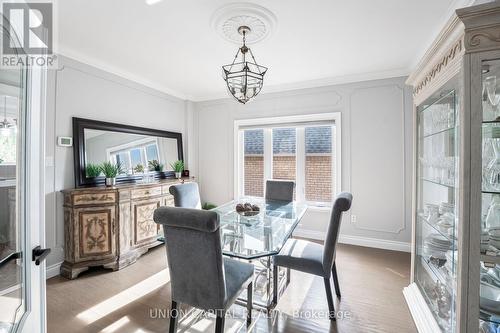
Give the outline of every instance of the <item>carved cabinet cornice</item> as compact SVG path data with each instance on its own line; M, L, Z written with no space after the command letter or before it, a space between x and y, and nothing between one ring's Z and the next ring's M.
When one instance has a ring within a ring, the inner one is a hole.
M179 180L164 180L149 184L125 184L114 187L97 187L63 190L64 201L65 260L61 267L61 275L70 279L74 279L82 272L93 266L98 266L118 270L133 263L143 254L153 247L163 243L158 240L162 231L153 220L154 210L162 206L174 206L173 197L169 192L170 185L179 183Z

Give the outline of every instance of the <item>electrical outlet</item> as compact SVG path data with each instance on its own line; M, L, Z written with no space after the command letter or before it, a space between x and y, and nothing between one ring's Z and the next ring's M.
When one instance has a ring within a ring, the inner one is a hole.
M357 216L353 214L352 216L351 214L351 221L352 223L356 223L357 221Z

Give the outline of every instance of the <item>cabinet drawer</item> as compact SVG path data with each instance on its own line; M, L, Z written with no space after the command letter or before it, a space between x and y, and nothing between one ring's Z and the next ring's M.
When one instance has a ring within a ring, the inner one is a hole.
M116 192L108 192L106 193L97 193L75 194L73 196L73 205L77 206L79 205L110 204L114 204L116 201Z
M154 188L138 189L132 190L131 195L132 199L147 197L161 195L162 193L162 191L160 187L152 187Z

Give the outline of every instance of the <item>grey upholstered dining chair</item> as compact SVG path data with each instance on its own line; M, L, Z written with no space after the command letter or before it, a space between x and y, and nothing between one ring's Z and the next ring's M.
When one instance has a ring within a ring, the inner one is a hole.
M190 182L192 183L188 183L170 186L169 191L174 197L174 201L175 207L192 208L201 209L201 201L199 191L198 184L194 182Z
M252 300L253 290L252 286L254 266L250 264L223 257L219 230L220 224L217 212L187 208L161 207L154 212L154 222L162 224L166 238L167 257L171 283L172 306L169 333L176 332L178 310L178 303L183 303L216 314L216 333L223 332L225 313L243 290L247 288L248 297L247 306L247 324L251 323Z
M342 213L350 209L352 201L352 193L344 192L337 196L334 203L324 245L322 245L304 240L294 239L289 239L285 244L278 255L274 256L273 260L274 272L276 277L278 273L278 267L285 267L323 277L325 286L329 310L329 316L331 320L335 320L335 312L330 281L330 277L332 274L337 297L340 299L341 295L336 266L335 257L336 246L342 217ZM273 300L276 305L278 299L278 293L277 278L274 279L274 289Z
M266 182L265 195L265 199L269 200L286 201L290 202L293 201L293 193L295 185L295 181L283 180L267 180Z

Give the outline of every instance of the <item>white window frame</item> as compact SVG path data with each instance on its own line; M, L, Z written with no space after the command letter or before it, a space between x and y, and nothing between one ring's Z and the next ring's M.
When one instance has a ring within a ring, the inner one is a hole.
M244 196L244 134L243 130L253 128L264 128L264 181L267 179L272 179L272 160L273 156L272 147L272 128L281 127L297 127L296 138L296 201L305 202L305 128L324 125L324 123L332 123L332 158L334 162L332 165L332 173L335 177L335 181L332 187L332 200L340 192L342 187L341 183L342 175L341 168L342 164L341 157L341 112L289 116L236 120L234 120L234 198L238 198ZM321 206L330 207L331 203L306 202L309 204L313 206ZM297 158L301 154L304 158Z

